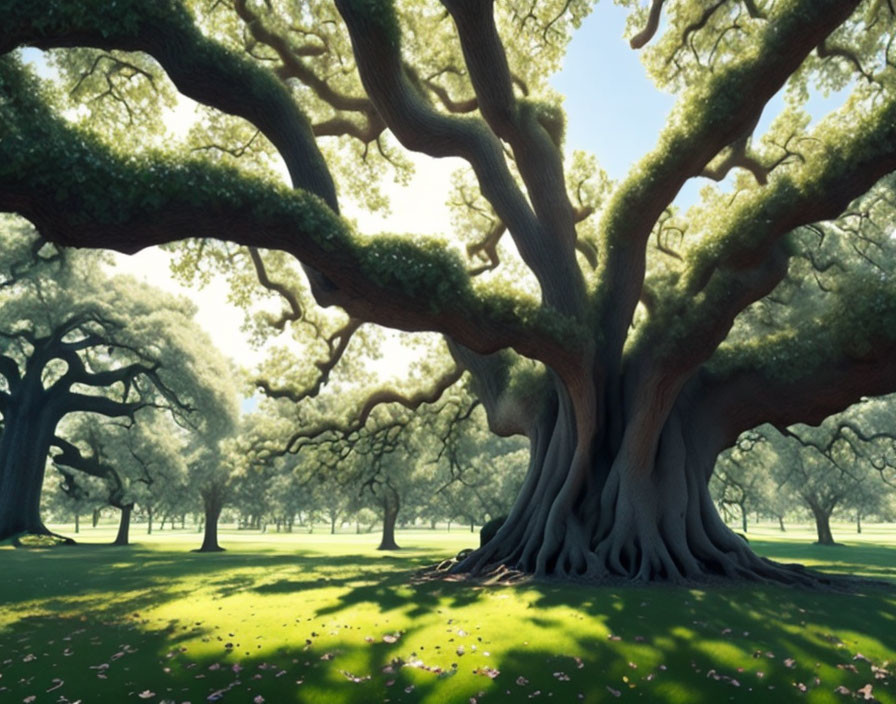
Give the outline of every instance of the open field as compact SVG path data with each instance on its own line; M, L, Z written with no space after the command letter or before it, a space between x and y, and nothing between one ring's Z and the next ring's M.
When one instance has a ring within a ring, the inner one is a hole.
M89 543L111 541L112 526L81 530L81 546L48 550L0 549L0 701L7 702L328 702L592 702L638 700L648 702L806 701L813 702L877 701L896 704L896 610L896 593L832 594L751 585L702 590L675 588L599 588L552 584L488 587L449 582L408 583L409 573L474 543L469 531L399 531L400 553L377 553L375 534L287 534L221 531L226 553L201 555L188 552L201 541L191 530L143 535L138 524L131 535L139 544L121 549ZM896 581L896 526L868 525L860 536L848 525L834 525L835 536L847 546L828 548L811 545L808 527L789 527L786 534L763 524L748 534L755 549L769 557Z

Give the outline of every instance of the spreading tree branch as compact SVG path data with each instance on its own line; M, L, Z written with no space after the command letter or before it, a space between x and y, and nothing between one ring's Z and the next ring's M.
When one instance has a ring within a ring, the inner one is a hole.
M430 389L422 389L408 396L391 389L383 389L373 392L363 403L358 411L351 414L351 419L347 423L327 422L295 432L285 445L285 452L295 453L304 445L302 441L329 433L343 437L347 437L363 428L373 411L379 406L386 404L397 404L409 410L415 410L424 404L431 404L439 400L446 390L455 384L461 377L465 370L459 366L455 366L436 380Z
M639 49L648 44L655 34L659 26L662 9L665 0L652 0L647 23L643 29L630 40L630 45L632 49Z

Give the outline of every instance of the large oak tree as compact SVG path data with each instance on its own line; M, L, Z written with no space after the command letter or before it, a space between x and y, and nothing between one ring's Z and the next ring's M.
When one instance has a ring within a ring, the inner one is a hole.
M802 572L761 560L719 520L706 485L716 457L746 428L817 421L866 395L896 390L896 302L892 277L875 256L892 246L878 229L893 222L891 174L896 167L896 111L893 3L876 0L631 0L631 46L643 50L653 80L679 100L645 155L619 183L609 184L591 160L563 153L564 111L546 83L572 30L590 9L588 0L364 0L197 3L162 1L16 3L0 1L0 207L28 218L51 242L127 252L184 238L212 238L289 254L302 263L318 303L342 308L355 320L444 334L459 367L470 372L495 433L527 435L531 444L530 470L508 519L494 539L456 566L477 573L503 564L537 574L652 580L700 579L709 575L789 581L812 580ZM469 167L455 179L459 237L476 262L468 266L450 242L382 235L363 237L340 213L340 200L376 201L378 190L364 180L403 166L396 143L431 158L457 157ZM208 107L208 127L229 138L202 150L151 151L158 140L140 121L156 102L129 86L142 81L164 95L164 73L181 93ZM52 50L68 81L65 97L46 88L22 64L17 47ZM852 89L844 108L813 125L802 108L810 86ZM779 328L750 336L752 305L775 295L785 285L791 298ZM287 187L229 157L257 148L281 157L291 181ZM729 175L726 186L705 191L701 204L683 213L674 200L688 179ZM62 109L92 80L106 101L82 100L98 128L92 133ZM767 102L784 88L789 104L764 135L754 132Z

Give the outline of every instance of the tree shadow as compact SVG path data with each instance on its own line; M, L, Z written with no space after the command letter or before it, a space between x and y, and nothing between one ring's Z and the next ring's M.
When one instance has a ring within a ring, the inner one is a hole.
M0 652L16 655L0 664L0 697L15 701L49 692L58 701L118 702L142 696L148 701L250 701L259 696L266 702L470 702L548 700L563 702L610 702L628 697L669 704L673 702L768 701L835 701L838 686L853 693L870 683L878 702L895 703L892 674L877 680L871 666L885 668L884 655L893 652L893 600L877 596L862 597L825 594L810 595L786 589L732 589L709 592L688 589L547 587L539 586L496 588L510 599L529 602L527 623L499 621L494 630L465 630L415 623L389 641L382 636L367 640L348 626L354 607L330 610L326 624L345 623L339 635L326 635L320 613L293 627L289 645L242 643L238 632L231 642L219 636L220 624L172 622L163 628L150 628L137 617L118 623L95 617L30 617L22 620L14 634L0 634ZM462 611L441 603L443 623L462 618ZM867 639L858 650L855 633L876 633L880 641L876 646ZM573 614L591 627L584 633L571 626Z
M750 585L697 589L673 587L599 587L546 582L494 587L451 581L408 582L413 570L432 562L432 553L385 560L380 554L326 556L313 553L225 553L213 557L131 547L85 546L52 552L0 554L7 579L0 582L0 602L10 607L0 626L0 699L119 702L150 692L145 701L251 701L259 695L267 702L489 702L549 698L561 702L599 702L638 697L650 702L787 701L837 701L837 686L854 693L870 683L879 702L896 704L892 675L877 677L896 652L896 597L888 593L847 594ZM771 549L792 558L805 549L770 542ZM855 560L862 572L890 568ZM269 600L276 611L255 617ZM142 611L162 606L151 620ZM866 557L885 560L875 548ZM254 619L267 618L261 630Z

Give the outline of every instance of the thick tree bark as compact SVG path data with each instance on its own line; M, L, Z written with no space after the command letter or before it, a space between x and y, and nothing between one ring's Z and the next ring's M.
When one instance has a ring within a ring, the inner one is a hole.
M384 490L383 501L383 524L381 541L378 550L396 550L400 549L395 539L395 528L400 507L400 498L397 492L387 485Z
M204 491L202 496L205 516L205 526L203 542L201 546L196 552L220 552L225 550L218 543L218 522L223 506L223 499L218 491Z
M55 430L57 416L45 401L43 390L38 384L35 388L24 389L9 405L6 412L4 430L0 440L0 540L26 533L47 535L52 534L45 526L40 516L40 500L48 452Z
M718 453L730 440L716 419L688 415L685 400L664 418L645 414L634 405L628 421L614 432L615 418L592 430L577 413L571 399L556 384L554 397L544 407L529 433L531 443L530 468L510 514L494 538L451 567L455 571L482 575L506 570L539 576L572 577L594 581L664 581L687 583L718 579L770 581L791 584L815 585L826 579L793 565L780 565L754 555L748 544L725 525L717 511L707 485Z
M131 517L134 505L133 503L120 505L120 520L117 535L112 545L123 546L129 545L129 532Z

